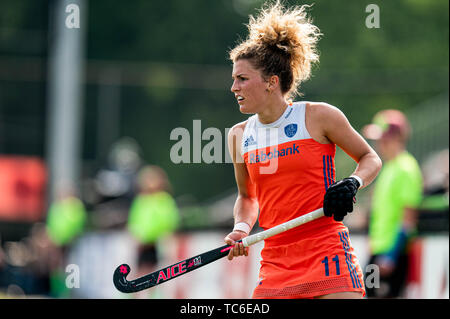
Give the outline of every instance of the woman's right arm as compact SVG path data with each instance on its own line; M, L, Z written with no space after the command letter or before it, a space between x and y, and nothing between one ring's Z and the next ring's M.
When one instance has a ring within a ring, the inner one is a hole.
M245 126L245 122L236 125L229 131L228 138L228 146L231 158L233 163L236 182L238 190L238 195L235 203L233 212L234 220L234 224L243 223L248 224L250 231L255 224L258 217L258 202L256 197L255 186L251 181L241 152L241 145L242 137ZM236 256L244 255L248 256L248 248L244 248L242 243L236 244L235 243L249 234L240 230L234 230L223 239L227 244L236 246L229 252L228 259L231 260Z

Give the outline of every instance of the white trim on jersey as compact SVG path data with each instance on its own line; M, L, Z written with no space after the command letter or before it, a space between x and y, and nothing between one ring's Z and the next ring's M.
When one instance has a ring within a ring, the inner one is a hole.
M243 154L262 148L274 146L281 144L298 140L308 139L312 138L306 128L305 122L306 102L296 102L288 106L282 116L274 122L269 124L262 124L258 119L258 115L256 114L250 117L247 122L243 133L241 149Z

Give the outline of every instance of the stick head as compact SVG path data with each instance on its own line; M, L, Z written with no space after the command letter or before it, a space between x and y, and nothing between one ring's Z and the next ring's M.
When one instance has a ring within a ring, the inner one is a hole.
M123 264L119 266L118 266L115 271L113 277L113 281L115 286L119 291L124 292L128 292L127 290L128 286L128 282L126 279L127 276L130 272L130 266L127 264Z

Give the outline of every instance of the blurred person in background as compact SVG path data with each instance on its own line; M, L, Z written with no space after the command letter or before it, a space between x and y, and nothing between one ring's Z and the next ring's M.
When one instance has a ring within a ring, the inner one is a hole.
M385 298L396 298L401 297L406 281L408 270L408 245L416 230L418 216L417 209L421 202L423 191L423 183L421 169L415 158L405 149L411 133L410 125L405 115L398 110L390 109L381 111L374 116L373 122L363 128L363 134L367 139L376 141L376 149L382 158L384 163L374 187L369 222L369 233L370 255L369 263L379 266L380 280L380 287L366 288L368 297Z
M235 224L233 231L225 237L225 243L235 246L227 256L230 260L237 256L248 255L248 248L237 242L249 234L257 219L264 230L323 207L325 216L265 240L261 256L260 279L253 293L253 298L361 298L365 295L362 270L350 241L348 229L342 222L345 216L352 211L357 190L370 184L380 170L381 160L365 140L354 130L344 114L337 108L326 103L301 101L292 102L300 83L310 78L311 66L319 60L315 47L321 33L306 14L307 5L286 9L278 2L262 9L257 18L250 17L249 36L229 53L233 66L231 90L235 95L241 114L255 114L247 120L234 126L228 136L228 145L233 162L238 192L233 212ZM336 172L333 164L337 145L358 164L352 175L339 181L335 181ZM270 129L276 140L263 133ZM267 154L265 161L262 154Z
M37 222L32 224L28 235L17 241L9 241L2 243L1 233L0 236L0 300L3 296L9 298L13 298L29 296L48 297L55 297L51 289L51 274L62 264L60 249L50 239L48 235L45 223L41 222Z
M50 275L52 295L56 297L68 297L68 291L65 286L65 267L66 261L70 248L74 242L84 231L87 220L87 214L83 202L78 198L77 193L73 185L59 185L57 192L57 198L50 204L46 222L46 232L51 242L57 250L59 257L58 265L53 268Z
M63 256L59 247L54 244L49 237L48 234L45 223L34 223L31 229L30 235L23 239L22 241L25 245L28 257L27 270L34 276L34 285L33 294L37 295L53 297L57 297L58 295L57 291L64 291L60 289L56 291L54 285L52 288L52 282L55 278L55 272L61 277L61 270L59 269L63 263Z
M152 165L148 165L143 167L139 172L137 177L138 193L132 202L129 214L127 227L129 231L139 243L138 258L138 278L154 271L154 269L158 262L157 242L164 236L171 234L177 229L179 222L179 212L176 203L171 194L171 184L165 171L160 167ZM137 298L145 298L153 291L144 291L137 294Z
M92 203L93 211L92 222L97 228L104 229L121 229L127 223L128 213L133 199L137 193L135 182L138 172L143 167L143 162L141 156L142 151L140 146L136 140L125 136L117 140L111 147L108 154L106 165L98 171L95 177L94 186L95 198Z

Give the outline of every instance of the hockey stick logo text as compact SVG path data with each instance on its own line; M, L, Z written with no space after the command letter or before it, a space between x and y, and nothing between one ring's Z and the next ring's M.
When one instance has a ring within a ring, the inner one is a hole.
M193 266L197 266L201 264L201 257L199 256L189 261L189 263L187 267L189 268Z
M164 281L179 275L186 272L186 261L182 261L184 262L179 263L160 271L158 274L157 283L158 284L160 280L164 280Z

